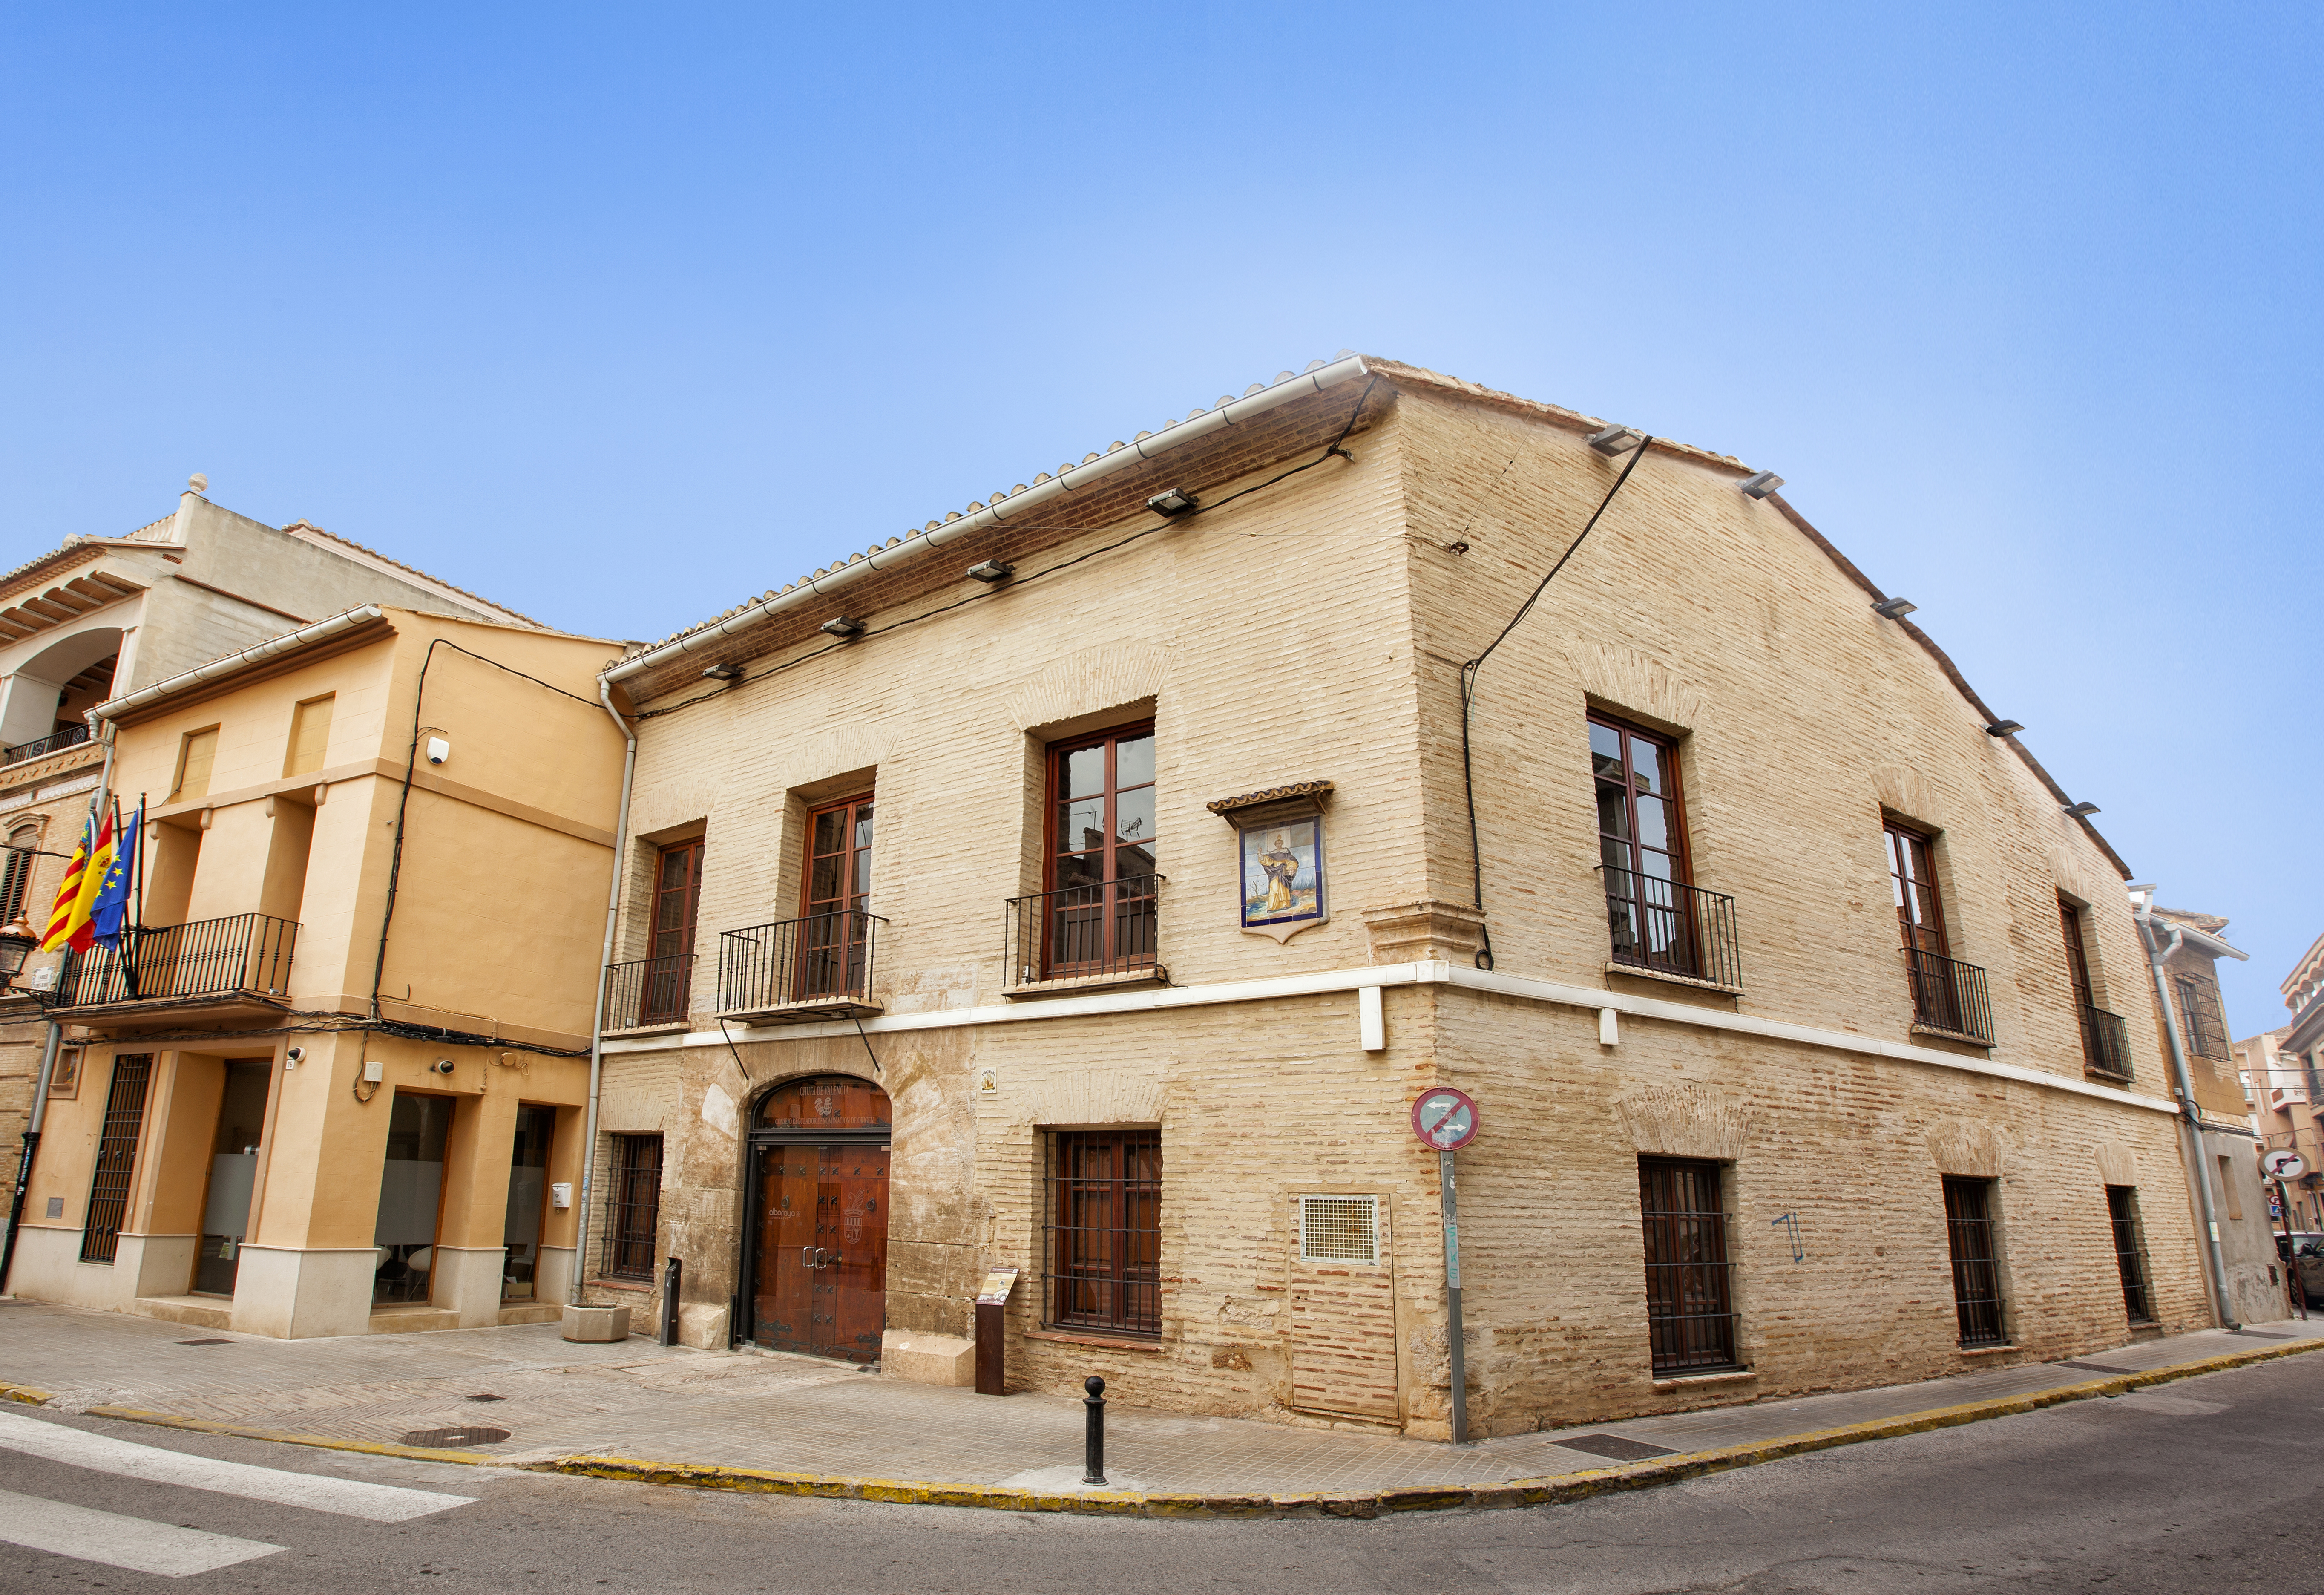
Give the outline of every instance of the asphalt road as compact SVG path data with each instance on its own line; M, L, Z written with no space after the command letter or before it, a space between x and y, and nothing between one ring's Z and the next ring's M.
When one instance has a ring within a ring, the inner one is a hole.
M2256 1591L2289 1595L2324 1590L2324 1353L1951 1430L1840 1449L1650 1491L1535 1510L1423 1515L1371 1522L1176 1523L783 1499L420 1463L11 1409L0 1417L0 1590L335 1591L788 1592L1072 1591L1075 1595L1194 1591Z

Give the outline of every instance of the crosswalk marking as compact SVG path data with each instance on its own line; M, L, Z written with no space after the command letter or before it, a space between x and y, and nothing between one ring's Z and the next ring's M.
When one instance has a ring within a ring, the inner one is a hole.
M73 1558L168 1577L182 1577L211 1571L278 1553L284 1547L0 1490L0 1542Z
M0 1412L0 1448L83 1468L146 1481L180 1486L385 1523L401 1522L471 1502L475 1498L245 1464L126 1442L31 1417Z

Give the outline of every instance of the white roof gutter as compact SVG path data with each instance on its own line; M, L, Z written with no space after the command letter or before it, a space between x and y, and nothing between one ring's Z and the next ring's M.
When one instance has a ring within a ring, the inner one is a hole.
M972 514L905 537L898 545L852 560L771 597L754 600L733 615L622 661L601 673L606 683L622 682L678 658L706 650L776 615L832 595L868 574L897 568L964 536L1013 522L1050 500L1084 491L1103 478L1218 430L1369 373L1360 356L1350 355L1221 406L1189 421L1166 425L1164 429L1024 491L996 499Z
M378 604L366 604L280 636L99 705L88 712L91 721L109 721L153 703L233 674L250 666L320 642L383 618L383 610Z

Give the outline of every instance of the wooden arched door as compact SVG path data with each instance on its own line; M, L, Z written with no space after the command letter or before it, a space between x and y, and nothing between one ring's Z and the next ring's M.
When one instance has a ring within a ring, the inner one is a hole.
M751 1334L757 1345L871 1363L879 1360L882 1344L891 1115L887 1093L870 1082L850 1076L817 1076L785 1083L760 1100L752 1125Z

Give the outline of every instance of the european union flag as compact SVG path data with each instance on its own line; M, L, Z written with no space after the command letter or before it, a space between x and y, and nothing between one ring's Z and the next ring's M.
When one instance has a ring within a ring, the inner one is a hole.
M142 837L143 804L142 799L130 826L126 846L116 846L92 904L90 922L97 943L118 952L124 936L130 897L129 883L136 851Z

